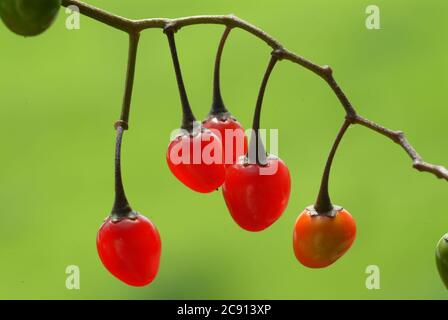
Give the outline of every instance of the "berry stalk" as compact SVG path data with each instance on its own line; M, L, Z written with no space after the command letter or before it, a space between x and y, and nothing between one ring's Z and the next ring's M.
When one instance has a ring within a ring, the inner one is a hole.
M128 59L127 72L125 86L125 91L124 95L123 100L122 110L120 119L116 126L117 127L118 125L122 127L126 130L128 129L129 115L130 111L133 88L134 81L135 75L135 70L137 55L138 46L139 42L140 34L138 33L129 33L129 46Z
M323 175L319 192L314 208L319 214L331 213L333 209L333 205L330 198L328 184L329 186L329 178L333 161L339 145L345 133L349 127L351 123L348 119L346 119L340 129L327 159Z
M115 158L115 199L113 207L111 214L113 220L120 220L124 218L132 218L135 214L130 206L125 193L122 179L121 168L121 151L122 139L123 133L125 129L119 124L116 129L117 135L116 135Z
M279 59L278 55L274 51L271 56L268 66L266 70L260 87L255 109L253 120L252 133L250 142L248 158L250 163L255 163L263 166L267 164L267 154L263 143L261 138L259 134L261 114L263 101L266 88L271 74L276 64Z
M231 27L227 26L221 38L218 48L215 61L214 73L213 94L213 99L211 109L209 115L218 115L229 112L225 106L222 96L221 92L220 79L220 74L222 55L225 45L227 39L229 34L232 29Z
M178 56L175 42L174 31L173 29L168 27L164 31L167 36L169 44L175 72L179 91L182 108L183 115L181 128L189 131L193 131L193 125L196 120L191 108L186 91L182 75Z

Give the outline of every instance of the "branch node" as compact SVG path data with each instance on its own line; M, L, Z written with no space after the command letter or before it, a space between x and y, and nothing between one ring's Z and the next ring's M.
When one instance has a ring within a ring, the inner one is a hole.
M406 141L406 137L404 132L402 131L395 131L393 139L396 143L401 144Z
M114 123L114 127L116 130L120 127L124 129L122 130L128 130L129 128L129 126L127 122L122 120L119 120Z
M413 162L413 168L414 168L420 171L421 168L423 164L421 159L415 159Z
M228 28L232 28L236 27L238 18L235 14L231 13L232 14L228 14L226 17L228 21L228 23L226 23L226 27Z
M173 34L177 33L177 32L180 28L176 22L172 20L168 22L167 22L163 29L163 31L165 34L169 32L172 32Z
M331 67L327 65L325 65L321 67L322 69L323 74L324 72L325 77L330 78L334 77L333 76L333 71Z
M285 52L283 48L281 47L274 49L271 53L271 55L277 59L279 61L283 60L285 57Z
M358 117L356 114L355 112L355 114L351 113L347 113L345 117L346 120L352 125L357 123Z

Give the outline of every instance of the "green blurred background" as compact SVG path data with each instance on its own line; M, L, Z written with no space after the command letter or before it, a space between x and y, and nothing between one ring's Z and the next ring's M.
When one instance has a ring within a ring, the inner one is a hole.
M180 105L166 39L160 30L148 30L143 34L138 59L130 130L125 136L123 161L125 184L133 207L149 217L157 226L162 236L163 250L160 271L156 280L145 288L128 287L110 275L100 263L95 246L96 232L113 204L113 175L114 123L120 112L127 54L127 38L125 34L82 16L80 30L65 30L65 13L62 8L58 19L49 31L39 37L26 39L15 35L0 26L0 114L2 126L0 169L0 298L43 299L184 299L402 299L444 299L448 296L436 271L434 253L436 242L448 231L447 184L431 175L414 171L405 152L385 138L362 127L350 128L336 159L331 183L332 199L352 212L358 224L358 236L352 249L334 265L325 270L310 270L296 262L292 249L292 228L297 215L315 199L326 156L344 114L334 95L319 77L286 61L277 66L268 88L262 121L263 127L280 129L280 155L289 166L293 183L289 207L279 221L266 231L254 234L239 229L229 216L220 192L204 195L189 191L171 175L165 162L165 154L170 132L180 124ZM361 114L391 128L404 130L413 144L428 161L448 165L447 129L447 59L448 3L442 0L420 1L374 1L381 8L381 30L366 30L365 9L372 1L296 0L221 0L169 1L161 0L97 1L89 0L92 4L126 17L139 18L233 13L267 31L292 50L318 63L332 65L337 79ZM250 127L257 91L271 50L264 44L243 31L235 30L230 36L223 60L223 92L226 104L246 127ZM210 106L212 67L216 48L223 26L190 26L177 33L178 49L191 103L198 118L204 118ZM65 289L65 268L73 263L81 269L81 290ZM381 290L367 290L365 268L372 264L381 267Z

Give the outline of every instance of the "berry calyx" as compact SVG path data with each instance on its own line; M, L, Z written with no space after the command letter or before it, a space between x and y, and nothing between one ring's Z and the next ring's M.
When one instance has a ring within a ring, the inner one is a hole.
M24 36L35 36L40 34L49 28L55 19L59 11L61 4L61 0L2 0L0 3L0 17L8 28L16 34Z
M222 158L221 162L227 166L229 166L235 163L239 157L245 155L248 150L248 144L244 129L236 119L228 113L224 113L216 115L210 114L203 122L202 126L210 130L221 139Z
M448 233L447 233L440 239L437 245L436 250L436 263L438 271L443 282L447 289L448 289Z
M295 255L299 262L305 266L311 268L323 268L329 266L339 259L352 245L356 236L356 225L354 220L348 211L340 207L334 205L332 210L326 213L321 213L317 212L314 206L310 206L302 212L296 221L293 234L293 245Z

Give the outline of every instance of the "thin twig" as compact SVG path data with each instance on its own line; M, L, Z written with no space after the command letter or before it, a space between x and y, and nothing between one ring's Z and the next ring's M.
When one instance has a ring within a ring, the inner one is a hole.
M448 170L444 166L438 165L433 164L425 162L419 154L409 142L405 135L402 131L394 131L380 125L372 121L357 115L352 121L352 123L359 124L372 130L387 137L402 147L413 161L413 167L419 171L424 172L432 173L438 178L448 180Z
M184 17L175 19L161 18L157 18L134 20L121 17L76 0L62 0L62 5L66 7L73 5L80 9L80 13L115 28L129 33L138 32L151 28L160 28L165 29L169 27L173 30L177 31L183 27L200 24L221 24L229 27L242 29L262 40L277 52L279 59L289 60L311 71L326 81L339 100L345 111L347 119L352 124L359 124L383 135L389 138L400 145L406 151L413 161L413 166L416 170L432 173L437 177L448 181L448 169L442 166L432 164L425 162L422 158L410 144L402 132L388 129L358 115L345 94L334 78L332 69L327 66L320 66L284 48L280 42L259 28L233 15L212 15Z

